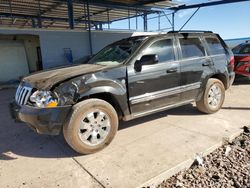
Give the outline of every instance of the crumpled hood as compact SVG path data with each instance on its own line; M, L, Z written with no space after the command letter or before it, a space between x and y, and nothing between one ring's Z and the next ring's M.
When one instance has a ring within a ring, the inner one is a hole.
M78 76L88 73L92 73L106 68L106 66L93 64L83 64L85 65L81 65L66 67L51 70L43 71L42 71L35 73L23 78L23 82L27 82L33 86L34 88L46 90L50 89L54 85L62 81Z

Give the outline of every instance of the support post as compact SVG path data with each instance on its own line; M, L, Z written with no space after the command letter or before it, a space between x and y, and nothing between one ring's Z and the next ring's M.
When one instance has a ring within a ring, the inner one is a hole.
M130 16L130 11L128 9L128 21L129 31L131 29Z
M37 24L38 28L42 28L42 23L41 16L38 16L37 20Z
M144 13L143 17L144 25L144 31L146 32L148 30L147 19L147 13Z
M69 0L67 1L68 11L69 25L70 29L74 29L74 20L73 5L73 0Z
M109 9L107 9L107 13L108 25L108 29L110 29L110 22Z
M172 31L175 31L175 12L173 12L172 15Z
M7 1L9 2L9 7L11 15L12 22L13 24L14 18L12 14L12 4L11 0Z
M33 18L31 19L32 23L32 28L36 28L36 26L35 19Z
M179 30L180 31L185 27L188 22L192 19L195 14L199 11L200 7L199 6L196 10L190 17L183 25Z
M93 54L92 39L91 27L90 14L89 5L89 1L87 1L87 11L88 25L88 33L89 39L90 53L91 57Z
M138 30L138 12L136 10L136 30Z
M99 30L103 30L103 26L101 22L99 25Z
M38 5L39 11L38 15L37 22L39 28L42 28L42 24L41 13L41 5L40 0L38 0Z
M160 31L161 27L160 17L160 13L158 13L158 31Z

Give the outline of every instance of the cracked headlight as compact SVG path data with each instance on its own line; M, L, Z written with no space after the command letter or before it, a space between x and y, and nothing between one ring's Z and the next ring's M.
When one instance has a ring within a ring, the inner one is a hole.
M50 108L58 106L58 99L55 97L51 95L53 94L49 91L40 91L38 90L34 92L30 97L30 101L34 103L35 103L36 106L42 108L46 107Z

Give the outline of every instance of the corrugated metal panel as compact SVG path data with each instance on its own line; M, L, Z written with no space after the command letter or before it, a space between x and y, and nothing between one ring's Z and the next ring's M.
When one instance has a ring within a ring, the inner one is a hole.
M26 28L31 27L38 24L39 17L43 28L69 28L68 19L68 8L67 1L57 0L0 0L0 26L12 26L20 28ZM90 9L90 17L91 25L94 26L95 24L112 22L116 20L125 19L129 17L133 17L137 15L141 15L145 13L151 14L150 13L156 12L149 7L163 8L173 6L171 0L112 0L95 0L90 2L89 11ZM86 1L80 0L73 0L74 18L77 28L87 28L87 18Z

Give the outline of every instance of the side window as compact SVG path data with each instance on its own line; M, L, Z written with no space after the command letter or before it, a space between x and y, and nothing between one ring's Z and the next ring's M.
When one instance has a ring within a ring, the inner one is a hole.
M224 48L219 40L220 39L214 38L205 38L206 41L208 45L210 54L213 55L221 54L225 54L226 52Z
M159 63L165 62L168 61L174 61L175 59L173 44L173 40L171 39L163 39L165 40L161 40L154 43L146 49L144 55L154 54L158 55L159 59Z
M182 57L185 58L201 57L205 56L205 51L203 46L199 38L179 38L180 44L181 45Z
M240 50L240 54L250 54L250 45L246 45Z

